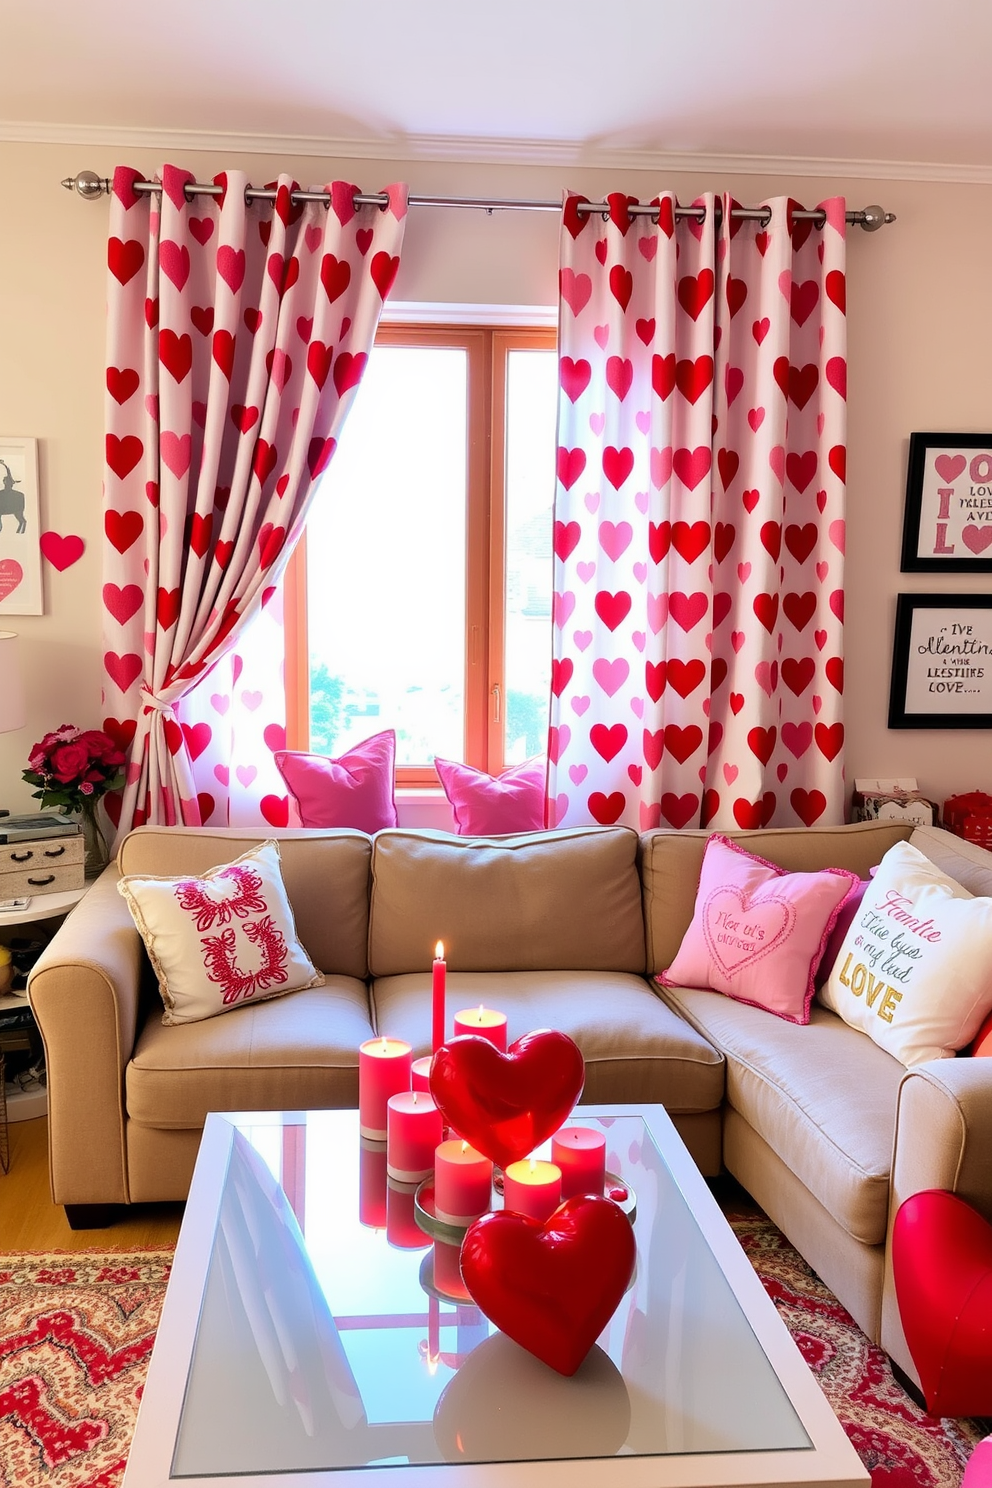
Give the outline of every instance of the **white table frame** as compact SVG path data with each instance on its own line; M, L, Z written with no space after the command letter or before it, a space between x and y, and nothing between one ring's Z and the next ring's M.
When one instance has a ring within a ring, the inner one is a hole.
M514 1463L436 1464L173 1478L169 1477L233 1136L238 1125L285 1125L306 1113L213 1113L207 1118L122 1488L165 1488L178 1482L193 1488L231 1488L237 1484L263 1485L267 1488L407 1488L573 1488L678 1488L864 1488L871 1480L662 1106L599 1105L579 1108L577 1115L643 1117L703 1234L813 1445L811 1449L661 1455Z

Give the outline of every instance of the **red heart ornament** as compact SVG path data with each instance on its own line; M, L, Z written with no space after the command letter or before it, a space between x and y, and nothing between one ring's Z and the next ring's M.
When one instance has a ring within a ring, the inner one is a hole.
M634 1273L636 1246L630 1221L611 1200L591 1194L568 1198L543 1225L532 1218L507 1211L488 1212L469 1227L461 1248L461 1270L464 1283L479 1309L506 1335L562 1375L574 1375L617 1308Z
M984 1416L992 1411L992 1226L963 1200L943 1190L924 1190L903 1202L894 1222L892 1259L897 1301L907 1343L918 1372L929 1413L941 1416Z
M584 1084L584 1060L576 1044L566 1034L553 1030L536 1030L514 1041L503 1055L489 1040L477 1035L461 1035L440 1046L433 1058L430 1077L431 1093L446 1122L476 1149L501 1167L526 1156L561 1127L578 1100Z

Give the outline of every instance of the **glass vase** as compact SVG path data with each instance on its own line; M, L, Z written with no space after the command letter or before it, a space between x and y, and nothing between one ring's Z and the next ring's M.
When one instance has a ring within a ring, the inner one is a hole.
M96 878L108 864L110 856L109 846L98 816L98 802L94 800L83 804L80 814L84 844L84 871L86 879Z

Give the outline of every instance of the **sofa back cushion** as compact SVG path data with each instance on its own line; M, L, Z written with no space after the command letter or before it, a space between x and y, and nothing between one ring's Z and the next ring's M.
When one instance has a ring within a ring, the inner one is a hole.
M973 895L992 898L992 851L959 837L944 829L928 826L916 827L909 841L944 873Z
M135 829L124 838L116 858L122 874L177 876L198 875L235 857L269 838L278 839L283 879L299 936L319 971L365 979L367 975L368 905L371 850L371 839L363 833L343 830L269 829L264 831L148 826Z
M594 827L489 838L395 829L376 834L373 847L369 963L375 977L429 970L436 942L443 941L449 970L470 971L583 969L644 972L644 938L637 861L638 836L629 828Z
M672 964L692 919L708 832L660 830L642 835L640 856L648 974L656 975ZM847 869L866 879L891 845L909 837L914 830L912 822L873 821L823 828L773 828L723 833L727 838L790 872L814 872L831 867Z

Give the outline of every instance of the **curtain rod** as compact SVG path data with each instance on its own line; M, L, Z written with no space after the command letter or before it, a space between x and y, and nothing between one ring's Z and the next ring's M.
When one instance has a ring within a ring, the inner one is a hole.
M408 206L420 206L481 209L491 214L494 210L561 211L561 201L527 199L409 195ZM83 199L94 200L111 192L113 182L90 171L81 171L74 177L67 177L61 183L66 190L75 190ZM895 221L895 215L875 204L862 209L846 211L846 220L849 225L860 225L865 231L875 231L883 225ZM768 222L771 212L766 208L733 208L731 214L734 219ZM331 198L326 191L292 191L292 202L320 202L328 206ZM192 182L186 188L187 195L221 196L222 188L212 183ZM355 193L355 206L373 205L385 210L389 198L384 194ZM269 188L247 187L245 193L246 201L275 201L276 191ZM823 210L797 210L792 214L796 220L809 220L821 228L826 220ZM649 203L633 203L627 208L631 216L655 216L658 209ZM705 219L705 208L676 206L675 218L693 217L700 221ZM147 194L162 192L160 183L139 180L132 183L135 192ZM608 212L608 203L578 202L577 211L586 213ZM717 202L716 214L719 221L720 208Z

